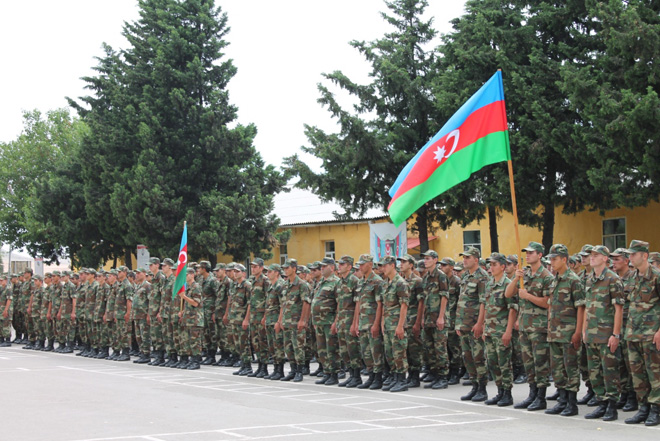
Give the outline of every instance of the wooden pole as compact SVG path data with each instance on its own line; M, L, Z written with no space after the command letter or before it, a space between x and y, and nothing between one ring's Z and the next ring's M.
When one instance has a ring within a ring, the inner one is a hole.
M521 245L519 230L518 218L516 201L515 190L514 177L513 172L512 159L507 161L510 185L512 204L512 211L514 223L514 227L516 240L516 245L518 250L522 250ZM521 269L524 265L523 257L521 252L519 259L519 266ZM520 278L520 288L524 288L524 283L522 278Z
M183 296L181 296L180 301L180 311L183 311ZM186 254L186 270L187 271L187 266L188 256L186 252ZM185 230L187 223L187 221L184 221L184 230ZM184 293L185 291L185 282L184 284ZM187 273L188 272L186 272L185 277L187 277Z

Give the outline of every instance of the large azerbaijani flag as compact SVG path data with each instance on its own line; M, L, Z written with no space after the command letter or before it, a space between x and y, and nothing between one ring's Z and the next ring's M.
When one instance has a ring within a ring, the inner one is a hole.
M187 251L187 226L185 222L181 241L180 250L177 261L177 266L174 285L172 295L173 299L181 292L185 292L186 285L187 267L188 256Z
M393 223L398 226L425 203L454 186L468 179L470 175L487 165L511 159L508 131L501 71L498 71L450 118L442 128L417 154L404 168L389 191L391 199L388 210Z

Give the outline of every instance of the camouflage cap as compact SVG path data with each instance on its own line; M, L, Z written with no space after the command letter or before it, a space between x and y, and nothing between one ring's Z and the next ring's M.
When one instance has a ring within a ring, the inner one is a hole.
M629 247L628 248L628 252L632 254L632 253L637 252L642 252L649 253L649 243L644 241L638 240L632 240Z
M480 258L479 261L479 265L485 267L486 265L486 260L482 258Z
M192 262L188 262L188 266L189 268L191 267L195 269L196 269L200 266L199 265L196 261L190 261Z
M236 263L234 266L234 270L244 272L246 271L246 267L243 265L239 263Z
M444 257L439 263L442 265L448 265L453 267L456 263L455 262L452 258L448 257Z
M8 276L9 275L1 274L0 275L0 280L7 280Z
M518 255L516 254L510 254L512 255L507 255L507 263L509 263L518 264L519 260Z
M186 272L188 273L186 274L192 274L192 275L196 274L196 272L194 268L192 268L188 267Z
M251 265L264 266L264 260L258 256L251 261Z
M282 268L293 267L297 267L298 265L297 260L295 259L286 259L285 263L282 266ZM334 264L334 259L333 262Z
M227 268L226 267L226 264L222 263L217 263L213 271L216 271Z
M117 267L118 272L128 272L129 270L127 266L122 266L124 265Z
M86 272L89 274L94 275L98 274L97 273L97 271L91 268L89 270L88 268Z
M61 276L64 277L70 277L72 274L72 272L67 270L63 271L62 270Z
M454 266L454 270L459 271L463 271L464 269L463 264L459 262L460 263L458 263Z
M169 258L166 258L162 260L163 265L167 265L171 267L174 267L175 265L175 263L173 259Z
M398 257L397 260L401 261L405 261L410 263L413 265L417 264L416 263L416 259L412 256L409 254L405 254L401 257Z
M433 250L430 249L425 252L420 254L423 256L427 256L438 259L438 253L434 250Z
M144 268L142 267L138 267L140 268L137 268L135 272L138 273L142 273L146 274L147 272L148 271Z
M660 262L660 253L658 252L651 252L650 254L649 252L649 257L648 261L652 263L655 263Z
M160 265L161 262L159 258L157 257L152 257L149 259L149 263L150 265L153 264Z
M28 273L33 274L33 269L29 267L27 268L23 271L23 274Z
M507 259L506 261L506 256L500 253L494 252L488 257L487 261L490 262L494 261L499 263L503 265L506 265Z
M307 267L311 270L315 270L320 268L321 261L315 261L315 262L308 264Z
M625 248L618 248L616 249L610 253L610 256L613 257L624 256L622 257L628 258L629 256L628 250Z
M577 264L578 262L578 261L575 255L570 255L568 259L568 263L573 264Z
M273 271L281 272L281 265L274 263L268 266L268 270Z
M237 268L235 268L236 264L235 262L231 262L227 264L226 265L225 267L226 271L233 271Z
M116 269L112 269L107 273L110 275L117 276L118 274L118 270Z
M459 256L473 256L477 258L481 257L481 253L479 249L475 247L469 246L471 247L467 247L464 251L459 254Z
M43 277L42 276L37 274L36 276L35 274L33 278L36 280L43 281Z
M349 264L352 266L354 262L354 258L348 255L344 255L336 262L339 264Z
M417 263L418 270L419 269L424 269L426 268L424 260L419 260Z
M202 261L199 263L199 267L208 270L206 271L211 271L212 267L211 263L208 261Z
M606 246L602 245L597 245L593 247L591 252L592 254L594 253L601 254L607 257L609 257L610 253L609 249Z
M333 258L329 257L324 257L320 263L321 266L335 265L335 262Z
M586 257L590 255L592 248L593 250L593 245L589 244L585 244L581 249L581 250L578 254L581 256Z
M545 252L545 248L541 243L535 242L531 242L530 241L527 247L522 249L522 252L534 252L543 253Z
M297 272L304 274L309 274L312 272L305 266L302 265L297 267Z
M545 256L540 259L542 264L547 266L548 265L550 264L550 259Z
M50 272L46 272L44 276L46 278L52 277L52 273Z
M380 263L376 261L374 261L373 264L373 268L376 269L380 266Z
M548 254L547 257L550 258L558 256L568 258L569 256L568 250L566 246L562 244L554 244L550 249Z
M361 254L359 258L358 265L360 265L374 261L374 256L373 256L369 254Z
M381 261L380 263L383 265L388 264L394 264L396 267L397 260L395 256L385 256Z
M74 279L75 280L79 279L79 274L75 273L72 273L70 277Z

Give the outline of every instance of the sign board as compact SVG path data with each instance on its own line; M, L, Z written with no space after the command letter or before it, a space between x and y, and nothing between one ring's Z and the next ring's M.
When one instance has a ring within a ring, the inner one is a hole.
M150 256L148 249L145 245L137 245L137 250L136 254L137 258L137 266L135 269L139 268L143 268L148 269Z
M404 222L398 227L391 223L382 223L370 224L370 251L376 261L381 261L383 257L390 255L400 257L407 253L407 224Z

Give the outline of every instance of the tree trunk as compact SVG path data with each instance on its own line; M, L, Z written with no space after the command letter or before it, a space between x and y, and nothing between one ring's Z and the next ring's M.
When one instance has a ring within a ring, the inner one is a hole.
M416 224L420 241L420 253L424 253L429 249L428 232L428 213L426 205L423 205L417 212Z
M544 205L543 221L542 242L544 246L547 254L553 244L553 237L555 221L555 210L554 203L549 199Z
M130 248L125 248L125 254L124 258L125 262L125 266L129 269L132 270L132 253Z
M497 225L497 213L495 207L489 205L487 208L488 209L489 227L491 246L491 252L499 252L498 226Z

